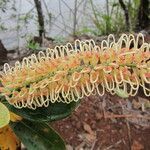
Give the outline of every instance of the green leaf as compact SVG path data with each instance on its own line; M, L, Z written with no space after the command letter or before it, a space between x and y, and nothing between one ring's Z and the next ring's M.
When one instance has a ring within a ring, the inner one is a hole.
M45 121L50 122L48 121L53 121L62 119L70 115L75 108L77 107L80 102L80 101L76 102L72 102L68 104L60 102L53 103L49 103L51 104L47 107L44 107L38 108L35 110L30 109L26 108L18 109L13 106L9 104L7 104L10 111L11 111L24 118L32 121L36 121L40 122Z
M122 98L128 98L129 96L127 92L121 89L117 88L116 87L115 91L118 96Z
M10 117L9 110L8 109L5 105L0 102L0 128L1 128L7 125L8 123L9 125Z
M44 123L31 122L27 120L25 120L18 122L14 123L10 123L10 125L13 130L18 137L26 147L29 150L65 150L65 144L61 137L59 136L57 132L52 129L48 124Z

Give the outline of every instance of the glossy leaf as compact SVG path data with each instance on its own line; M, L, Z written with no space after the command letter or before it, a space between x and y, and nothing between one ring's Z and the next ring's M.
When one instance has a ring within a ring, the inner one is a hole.
M19 147L20 147L20 143L18 139L10 127L8 125L2 128L0 128L0 150L16 150L18 146Z
M8 103L8 107L10 110L11 111L17 114L26 119L33 121L39 121L37 122L46 121L53 121L62 119L70 115L75 108L77 107L80 102L80 101L76 102L72 102L69 104L64 103L60 102L61 103L56 102L58 103L52 103L54 104L51 103L48 107L44 107L38 108L35 110L30 109L26 108L18 109L13 106L9 104Z
M49 125L45 123L31 122L27 120L22 120L22 121L14 123L11 123L11 126L16 135L19 137L22 142L26 147L29 150L65 150L65 146L64 142L61 138Z
M10 114L8 109L5 105L0 102L0 128L4 127L5 126L9 123L10 119Z

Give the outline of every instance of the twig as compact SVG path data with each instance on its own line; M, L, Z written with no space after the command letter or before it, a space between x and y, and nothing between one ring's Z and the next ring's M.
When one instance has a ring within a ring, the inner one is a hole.
M22 0L20 0L19 4L19 8L17 18L17 45L18 43L17 53L20 60L20 43L19 30L20 30L19 21L21 9L22 4L21 6L22 2Z
M128 133L127 131L129 142L129 149L131 150L131 131L129 123L127 119L126 118L126 123L127 129Z
M61 2L60 0L59 1L59 10L60 14L63 24L65 30L67 30L67 25L66 27L65 19L62 13Z
M140 118L150 120L150 117L140 116L142 115L138 115L126 114L128 115L124 114L114 114L108 115L106 112L104 116L104 114L101 115L101 118L109 119L116 118Z
M86 0L83 0L79 1L79 2L77 6L78 10L81 4L82 6L82 3Z
M58 23L62 24L60 20L59 22L59 19L58 19L60 15L60 12L53 20L53 25L55 26L59 26L55 23L54 25L54 23L57 19L57 23ZM73 28L66 24L67 29L68 29L72 30ZM60 29L62 29L61 26ZM64 29L63 28L63 30L64 30Z
M98 25L99 23L99 19L95 9L95 7L92 0L89 1L92 8L93 14L95 18L94 18L96 21Z
M73 13L75 13L73 11L69 6L64 0L61 0L69 10Z
M47 12L49 20L48 22L49 26L49 32L51 29L52 23L51 25L52 21L52 15L49 11L48 7L45 1L46 0L43 0L43 3L45 7L45 9Z
M123 140L119 140L119 141L112 145L104 149L105 150L109 150L113 148L114 147L118 146L122 141Z
M77 18L77 0L75 0L74 8L74 12L73 16L74 14L73 27L73 34L75 37L76 32Z
M105 94L102 98L102 103L101 104L103 115L104 119L106 119L106 113L105 109L106 101L106 96Z
M97 141L98 140L95 140L92 145L91 150L94 150L95 145Z
M127 119L125 120L126 124L128 133L127 131L127 133L129 141L129 149L131 150L131 131L129 123ZM123 109L124 109L122 104L120 100L121 109L122 107L122 111L123 113Z

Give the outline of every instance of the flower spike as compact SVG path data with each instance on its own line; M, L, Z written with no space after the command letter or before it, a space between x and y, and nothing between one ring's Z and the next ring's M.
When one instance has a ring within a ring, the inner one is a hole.
M107 40L103 40L100 46L95 44L94 40L88 40L84 41L76 40L74 44L69 43L64 46L57 46L53 49L47 49L46 52L40 51L36 57L35 53L30 56L23 59L21 63L17 61L14 67L10 67L10 65L6 63L4 66L4 70L1 74L0 80L3 86L0 89L1 94L5 96L9 103L13 105L18 108L29 107L27 108L35 109L38 107L47 107L50 103L61 102L65 103L69 103L73 101L77 101L85 96L89 96L93 94L97 94L103 96L106 91L112 93L110 94L115 94L117 90L122 90L130 96L134 96L137 94L139 87L142 87L145 95L150 97L150 90L149 86L150 82L150 44L144 42L144 38L142 34L138 34L136 38L132 35L123 34L117 42L113 35L109 35ZM139 47L139 40L143 42Z

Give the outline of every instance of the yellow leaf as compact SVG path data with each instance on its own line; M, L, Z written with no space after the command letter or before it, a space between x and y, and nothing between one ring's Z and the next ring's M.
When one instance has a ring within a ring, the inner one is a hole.
M0 128L4 127L5 126L9 123L10 119L10 116L8 108L3 104L0 102Z
M10 120L13 122L21 121L22 120L22 116L21 118L20 116L15 114L16 113L10 112Z
M19 148L20 144L20 143L16 136L13 132L11 128L8 126L4 126L6 127L0 128L0 150L9 150L7 149L12 150L16 150L18 146Z

